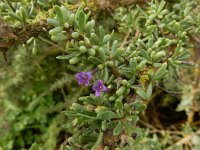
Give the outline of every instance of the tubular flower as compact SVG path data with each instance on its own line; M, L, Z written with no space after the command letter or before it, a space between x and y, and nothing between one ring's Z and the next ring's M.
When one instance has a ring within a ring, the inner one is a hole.
M108 88L103 84L102 80L98 80L96 85L95 83L92 88L93 90L94 92L95 90L95 96L100 96L102 92L107 92L108 90Z
M75 76L78 81L78 85L84 84L86 86L90 85L89 84L89 82L92 78L92 73L90 72L79 72L81 73L77 73Z

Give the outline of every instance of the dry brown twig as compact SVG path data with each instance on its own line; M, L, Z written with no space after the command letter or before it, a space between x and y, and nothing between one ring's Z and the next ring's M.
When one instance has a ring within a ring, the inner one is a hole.
M200 135L200 131L199 129L196 133L188 134L190 135L186 136L180 140L178 141L173 145L167 148L166 150L174 150L172 149L176 146L180 146L189 142L190 142L190 141L194 135Z

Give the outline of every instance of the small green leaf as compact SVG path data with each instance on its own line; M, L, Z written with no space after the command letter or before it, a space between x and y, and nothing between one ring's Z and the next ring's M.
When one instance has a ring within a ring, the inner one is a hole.
M122 93L124 93L126 88L123 86L121 86L116 92L116 94L118 97L122 95L124 94Z
M86 21L86 17L84 12L83 11L82 9L79 14L78 19L79 31L82 32L83 32L85 27Z
M87 52L87 48L84 46L80 46L79 50L80 50L81 53L86 53Z
M157 52L152 56L152 60L155 61L157 61L161 59L166 57L166 53L163 49L162 51Z
M118 41L116 40L115 40L112 45L111 50L111 52L113 55L116 50L118 45Z
M63 25L64 23L64 19L63 14L59 6L55 5L57 6L54 6L54 9L56 13L58 19Z
M79 100L83 102L85 102L89 104L93 104L96 105L98 103L97 100L92 98L93 97L87 96L85 97L80 97Z
M139 70L143 69L145 66L147 62L148 61L144 60L142 61L138 64L136 68Z
M105 51L104 49L100 47L98 50L99 56L104 62L106 60L106 56Z
M103 131L106 131L107 127L107 120L105 120L102 122L102 126L101 127Z
M70 14L68 9L62 5L61 5L60 9L63 15L64 22L67 23L69 19L69 14Z
M27 40L27 44L31 44L34 40L34 37L31 37L31 38Z
M123 125L121 121L118 121L118 123L114 129L113 134L114 136L118 136L121 132L123 127Z
M23 20L23 22L26 22L27 13L25 8L21 6L20 9L20 15Z
M23 20L20 16L13 12L9 12L9 14L8 12L9 16L18 21L23 22Z
M160 13L163 9L165 6L166 2L163 0L160 2L160 4L157 10L157 13Z
M89 48L87 52L89 56L95 56L96 52L95 49L91 48L90 49Z
M151 81L147 88L146 97L149 98L152 94L153 89L153 85Z
M102 42L105 35L105 31L103 27L101 25L99 28L99 34L100 36L99 37L101 42Z
M131 58L129 62L129 66L131 69L135 69L138 64L137 65L137 60L136 60L133 58Z
M100 131L99 136L93 147L92 146L91 150L97 150L98 146L101 144L103 137L103 132Z
M80 61L80 57L76 56L76 57L71 58L69 61L70 64L76 64Z
M140 39L138 39L137 44L137 45L141 47L141 48L146 50L147 48L146 44Z
M85 25L85 31L86 33L90 33L93 28L94 28L93 23L92 21L88 21Z
M55 19L47 18L47 21L49 25L53 26L57 27L55 26L60 26L61 25L59 21Z
M153 32L152 31L157 28L157 25L151 25L147 26L147 31Z
M71 36L72 36L73 39L77 39L79 36L80 35L79 32L72 32Z
M89 59L88 60L97 65L104 63L103 62L103 61L96 57L91 56L87 58Z
M103 120L110 120L115 118L119 118L118 117L114 112L110 111L106 111L102 112L98 114L97 113L97 118Z
M131 122L128 122L124 124L124 129L125 127L126 132L129 136L133 134L132 133L134 132L134 130L133 126Z
M111 121L107 123L107 129L113 129L115 126L116 128L117 122L115 121Z
M192 7L186 7L184 11L184 15L185 17L189 15L189 14L192 9Z
M114 82L115 77L112 73L107 82L107 84L110 84L113 80Z
M57 56L56 59L69 59L75 56L75 54L68 54L70 55L65 55Z
M75 19L78 19L79 15L80 12L83 11L84 7L85 7L85 3L82 3L77 10L75 15Z
M146 105L141 101L136 101L138 102L134 102L133 105L134 109L140 111L144 111L146 109Z
M94 127L90 126L90 127L83 129L82 135L84 136L88 136L95 130Z
M108 34L106 35L105 35L101 44L103 45L107 43L109 40L110 42L111 37L112 36Z
M67 39L66 35L65 35L61 33L57 33L57 34L51 36L51 39L56 42L61 42Z
M153 76L153 80L158 80L162 78L168 73L167 68L167 63L163 63L161 66Z
M129 121L134 123L138 121L139 119L139 117L135 115L129 115L125 117L127 118L126 119Z
M54 35L62 31L63 29L63 27L61 26L57 26L59 27L56 27L50 30L49 33L50 35Z
M143 98L144 99L148 98L147 97L145 92L143 88L138 88L137 90L137 94Z
M125 53L125 52L124 48L118 48L115 52L113 56L113 57L117 58L115 57L120 57L121 55Z
M34 46L32 49L32 54L35 55L38 53L38 47Z
M104 83L106 83L108 81L109 75L108 68L106 67L104 67L103 76L102 78Z
M116 96L114 95L113 95L109 97L109 101L112 102L116 100Z
M115 66L114 62L112 61L108 61L105 63L107 67L111 68Z
M73 13L69 15L69 19L68 22L71 26L74 22L75 20L75 14Z
M48 2L47 2L43 0L37 0L37 3L42 6L45 7L49 7L49 6Z
M99 39L97 35L95 33L91 33L91 40L94 44L98 44L99 43Z
M147 52L146 51L142 49L140 52L143 57L149 61L151 61L151 60Z
M154 44L152 47L152 50L154 48L158 48L164 40L163 38L159 38Z
M118 99L115 101L115 108L121 111L123 111L123 105L122 100Z
M91 43L89 39L89 37L88 39L85 35L84 38L84 42L86 43L86 47L87 46L91 45Z

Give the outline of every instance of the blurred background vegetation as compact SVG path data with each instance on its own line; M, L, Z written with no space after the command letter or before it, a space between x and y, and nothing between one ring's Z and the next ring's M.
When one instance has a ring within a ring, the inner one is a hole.
M0 150L9 150L28 149L35 146L34 141L38 144L41 149L48 150L61 149L62 145L66 144L67 139L72 133L66 129L65 124L67 120L62 112L68 109L73 102L75 102L80 95L85 95L89 92L85 89L78 87L73 74L79 71L79 66L73 67L64 60L57 60L56 57L64 52L64 45L57 45L49 40L50 38L46 35L37 37L39 47L37 54L32 54L32 46L23 44L13 45L6 54L8 60L5 61L3 55L0 55ZM200 67L192 69L188 68L180 70L170 80L164 81L162 86L155 87L154 94L147 102L147 110L142 114L141 119L138 124L144 131L144 135L142 138L142 144L135 145L135 149L144 150L171 149L200 150L200 144ZM92 16L99 25L103 25L109 33L114 28L117 32L117 38L122 39L126 36L127 32L126 26L130 23L125 21L133 21L129 18L125 18L123 22L120 15L130 17L131 11L131 7L136 4L143 5L144 1L126 0L122 0L116 3L116 0L106 0L98 1L99 0L90 2L87 9L92 10ZM200 59L200 35L194 35L194 47L191 48L192 60L199 65ZM11 4L15 7L21 3L27 7L30 2L25 0L22 2L9 1L5 0L0 3L0 13L1 17L5 17L6 10L11 8L7 8ZM41 6L44 1L38 0L38 10L32 14L38 17L34 20L40 19L46 19L50 13L42 14L45 12L51 12L51 6L47 8ZM66 4L73 10L79 6L80 1L76 0L65 0ZM181 1L177 0L169 0L169 3L177 3L177 7ZM65 1L52 1L52 3L62 3ZM19 25L15 22L14 27ZM200 24L200 15L199 17L199 26ZM200 12L196 12L198 15ZM34 27L34 21L32 22Z

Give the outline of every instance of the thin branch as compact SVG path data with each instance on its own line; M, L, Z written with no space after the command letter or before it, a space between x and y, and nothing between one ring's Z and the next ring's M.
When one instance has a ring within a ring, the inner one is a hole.
M15 9L9 1L10 0L5 0L6 2L9 6L13 12L17 11Z
M130 29L129 29L121 45L122 48L126 43L130 35L131 31Z
M180 146L184 144L189 142L192 138L194 135L195 134L197 135L200 134L200 130L199 129L196 133L193 133L185 137L178 141L173 145L167 148L166 150L174 150L172 149L176 146Z
M38 38L44 42L45 42L55 47L56 47L61 50L64 51L64 49L60 47L56 44L52 42L47 39L42 37L43 36L38 36Z
M138 122L153 130L156 131L160 131L158 129L151 125L141 120L138 121Z
M172 91L164 88L159 85L155 85L156 87L170 94L175 95L181 95L182 94L181 91Z

